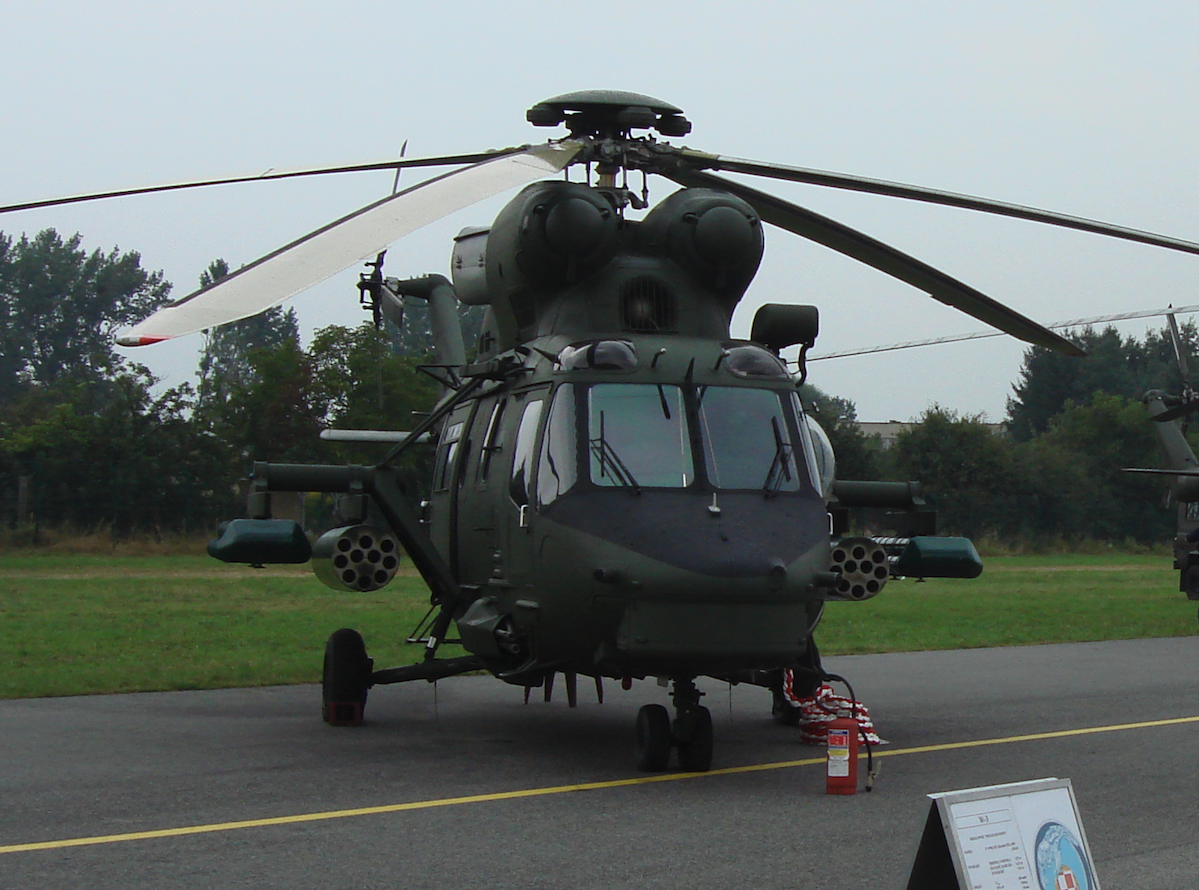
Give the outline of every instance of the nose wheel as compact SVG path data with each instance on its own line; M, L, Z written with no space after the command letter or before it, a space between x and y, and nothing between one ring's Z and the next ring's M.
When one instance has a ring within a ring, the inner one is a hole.
M673 743L670 718L666 708L658 704L647 704L639 710L636 723L637 757L637 767L639 771L654 772L664 771L667 767Z
M637 769L648 772L660 772L667 768L672 748L677 748L680 769L690 772L704 772L710 770L713 751L713 731L710 711L698 703L702 694L695 686L692 678L675 679L672 696L677 714L672 722L665 707L658 704L645 705L639 710L636 722Z

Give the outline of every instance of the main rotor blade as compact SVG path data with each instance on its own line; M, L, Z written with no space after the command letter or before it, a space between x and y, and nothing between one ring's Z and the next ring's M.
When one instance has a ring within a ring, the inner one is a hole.
M681 149L682 156L712 169L750 174L776 179L901 198L967 209L1074 229L1199 255L1199 243L1036 208L934 189L825 171L709 154L691 149Z
M808 362L901 350L920 347L1004 336L1003 331L987 330L890 344L853 348L818 354L808 354L806 358ZM1146 310L1075 319L1049 323L1044 326L1052 330L1074 328L1110 322L1199 312L1199 304L1183 307Z
M522 152L529 147L525 146L470 154L408 159L396 158L380 161L342 165L284 170L268 169L260 173L154 185L97 192L5 205L0 205L0 213L64 205L111 198L228 184L283 179L339 173L359 172L388 169L398 170L408 167L428 167L473 164Z
M1153 415L1150 419L1156 422L1161 423L1168 422L1192 413L1199 407L1199 399L1183 400L1183 402L1156 415Z
M394 241L430 223L500 192L561 171L580 149L580 142L571 141L542 145L452 171L389 196L317 230L219 280L216 284L188 295L162 309L117 338L122 346L146 345L255 315L352 265L377 254Z
M1130 468L1122 468L1122 472L1131 473L1137 473L1157 475L1180 476L1199 476L1199 470L1195 469L1172 470L1166 469Z
M694 170L673 169L663 174L684 186L714 188L734 193L748 202L765 221L823 245L877 269L924 291L936 299L1022 340L1076 356L1086 355L1076 344L950 276L900 251L849 227L782 199L730 180Z

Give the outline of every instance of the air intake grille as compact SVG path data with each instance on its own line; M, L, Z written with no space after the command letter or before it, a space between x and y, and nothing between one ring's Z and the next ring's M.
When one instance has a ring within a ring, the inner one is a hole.
M641 277L626 282L621 290L621 320L625 330L642 333L671 333L677 331L677 310L674 296L660 280L649 277Z

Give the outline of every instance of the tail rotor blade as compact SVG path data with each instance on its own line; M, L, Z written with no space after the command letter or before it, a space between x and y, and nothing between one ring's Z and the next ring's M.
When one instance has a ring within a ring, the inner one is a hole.
M674 169L664 174L682 185L714 188L732 192L747 201L765 221L821 244L916 287L938 300L1022 340L1076 356L1086 354L1078 345L950 276L888 245L842 224L769 194L721 177L692 170Z
M403 167L397 166L393 183L392 191L392 195L395 195L398 191L399 182ZM402 145L398 156L403 159L405 155L408 142L406 138Z
M1190 378L1188 364L1186 356L1186 350L1182 341L1174 313L1167 313L1167 320L1177 365L1179 370L1182 386L1187 390L1190 386Z
M309 287L385 249L390 243L438 219L506 190L560 172L580 150L580 143L569 140L530 148L452 171L377 201L311 233L221 279L211 287L195 292L165 307L118 338L120 345L135 346L162 341L258 314Z

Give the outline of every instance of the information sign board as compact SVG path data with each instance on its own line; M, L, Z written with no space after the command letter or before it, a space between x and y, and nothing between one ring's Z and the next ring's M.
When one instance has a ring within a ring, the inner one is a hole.
M911 890L1100 890L1070 780L1052 778L928 795L932 803L908 884Z

